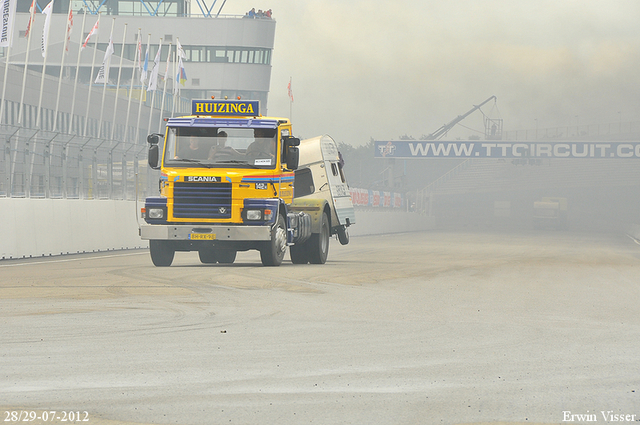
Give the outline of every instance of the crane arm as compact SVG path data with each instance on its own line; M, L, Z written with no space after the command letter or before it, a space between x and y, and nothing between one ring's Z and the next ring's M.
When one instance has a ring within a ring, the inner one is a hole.
M487 103L492 100L497 100L496 96L491 96L479 105L474 105L474 107L463 115L460 115L448 123L444 125L434 132L430 134L426 137L426 140L436 140L443 136L453 127L464 119L469 115Z

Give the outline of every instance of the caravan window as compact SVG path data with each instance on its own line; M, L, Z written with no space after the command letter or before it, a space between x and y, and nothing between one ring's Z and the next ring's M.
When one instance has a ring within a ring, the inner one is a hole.
M315 192L315 188L311 171L309 168L303 168L295 171L294 184L294 196L296 198L312 194Z
M338 176L338 168L336 163L331 163L331 167L332 173L334 176Z

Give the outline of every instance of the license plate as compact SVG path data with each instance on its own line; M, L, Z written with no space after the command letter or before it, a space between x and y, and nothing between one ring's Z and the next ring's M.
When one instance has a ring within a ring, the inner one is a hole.
M216 234L208 233L209 234L197 233L191 233L190 236L190 240L215 240L216 238Z

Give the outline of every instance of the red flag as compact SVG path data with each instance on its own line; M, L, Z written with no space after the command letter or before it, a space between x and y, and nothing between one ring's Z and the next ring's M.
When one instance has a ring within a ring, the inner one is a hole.
M141 43L141 35L139 31L138 36L137 48L138 52L138 67L140 71L142 68L141 56L142 52Z
M98 19L95 24L91 31L90 31L83 44L81 49L84 49L87 45L91 36L97 33L98 31L99 22L100 18L100 14L98 17Z
M70 7L69 13L67 27L67 35L66 52L68 52L69 45L70 39L70 35L72 31L73 23L73 13L71 8Z
M29 20L27 26L27 28L25 32L25 38L29 36L30 31L32 23L33 23L34 17L35 0L32 0L32 4L29 10L30 14Z
M291 77L287 87L288 92L288 96L289 96L291 102L293 102L294 101L293 94L291 86Z

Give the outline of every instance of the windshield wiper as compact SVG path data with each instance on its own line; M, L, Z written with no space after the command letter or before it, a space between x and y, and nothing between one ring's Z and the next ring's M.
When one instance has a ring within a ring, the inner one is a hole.
M203 166L207 168L213 168L213 165L209 163L204 163L200 160L191 159L185 158L178 158L171 161L175 161L182 162L196 163Z

